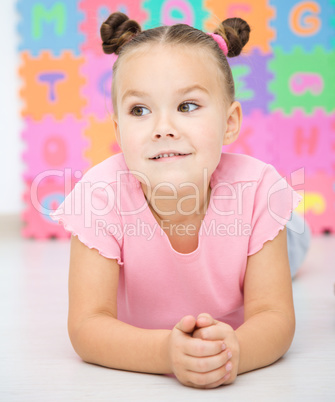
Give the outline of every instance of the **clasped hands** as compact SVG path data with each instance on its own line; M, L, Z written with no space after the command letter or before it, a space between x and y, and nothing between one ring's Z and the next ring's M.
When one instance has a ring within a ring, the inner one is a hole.
M239 360L239 344L235 332L231 326L222 322L215 320L208 314L203 313L196 318L190 315L183 317L179 323L174 327L170 334L169 341L169 356L171 368L173 373L182 384L192 387L199 388L214 388L224 384L229 384L233 382L237 375Z

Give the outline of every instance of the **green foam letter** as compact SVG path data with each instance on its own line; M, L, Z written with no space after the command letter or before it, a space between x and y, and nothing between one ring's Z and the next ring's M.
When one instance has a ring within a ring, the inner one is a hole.
M61 36L65 33L66 19L66 11L64 3L60 2L56 2L51 9L47 10L42 3L37 3L33 6L32 13L32 37L35 39L40 39L43 33L42 30L42 24L43 20L49 23L54 22L55 32L56 36Z

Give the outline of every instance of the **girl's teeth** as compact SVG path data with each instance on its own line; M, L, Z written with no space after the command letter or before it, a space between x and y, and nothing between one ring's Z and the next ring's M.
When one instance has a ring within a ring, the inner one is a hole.
M178 153L174 154L176 153L171 153L169 154L163 154L159 155L156 157L154 158L157 159L165 157L171 157L179 155L182 155Z

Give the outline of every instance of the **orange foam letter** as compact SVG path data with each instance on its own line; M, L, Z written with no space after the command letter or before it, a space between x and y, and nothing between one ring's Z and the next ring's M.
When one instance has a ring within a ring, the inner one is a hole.
M320 13L320 5L313 1L305 1L297 4L292 8L289 19L289 23L292 30L296 35L303 36L312 36L316 34L320 30L321 24L320 18L316 15ZM313 15L303 16L307 11Z

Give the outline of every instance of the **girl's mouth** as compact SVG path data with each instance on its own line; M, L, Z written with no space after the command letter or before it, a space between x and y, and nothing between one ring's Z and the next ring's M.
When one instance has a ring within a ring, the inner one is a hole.
M178 152L173 152L169 153L163 153L159 154L156 156L152 158L149 159L153 160L157 160L166 159L164 160L171 159L177 159L181 157L184 157L189 155L191 154L176 153Z

